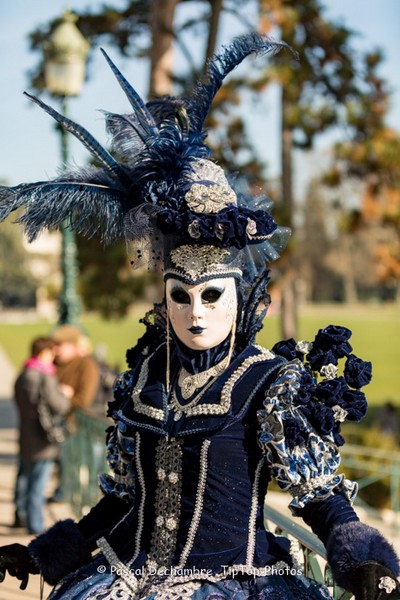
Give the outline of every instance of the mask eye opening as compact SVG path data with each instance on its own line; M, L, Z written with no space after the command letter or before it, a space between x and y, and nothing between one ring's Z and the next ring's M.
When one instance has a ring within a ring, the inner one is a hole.
M225 290L213 287L210 287L203 291L201 295L202 302L206 304L213 304L217 302L220 298Z
M190 297L188 293L184 290L181 288L176 288L171 291L170 296L173 301L178 304L190 304Z

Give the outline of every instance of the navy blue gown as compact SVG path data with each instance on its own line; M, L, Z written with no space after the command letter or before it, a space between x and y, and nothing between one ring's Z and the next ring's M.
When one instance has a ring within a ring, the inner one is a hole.
M104 494L126 499L127 513L96 543L101 550L92 561L63 579L50 596L51 600L153 599L270 599L276 600L330 598L328 590L303 576L291 557L288 540L264 530L263 509L268 483L273 475L281 488L292 493L292 513L301 515L304 507L322 505L334 498L349 507L355 493L355 484L338 475L339 453L332 434L322 435L312 426L297 400L305 368L299 360L289 361L255 344L236 356L223 374L208 382L193 401L182 399L177 385L173 396L167 397L165 390L165 344L161 344L154 352L142 354L136 368L123 373L117 381L112 412L115 425L109 433L108 460L111 470L99 478ZM344 511L330 510L333 517ZM298 437L292 435L293 421Z

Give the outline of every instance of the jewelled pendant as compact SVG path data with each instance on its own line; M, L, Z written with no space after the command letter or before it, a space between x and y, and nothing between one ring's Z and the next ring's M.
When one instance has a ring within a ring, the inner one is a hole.
M174 415L174 421L179 421L183 415L183 412L181 411L176 411Z

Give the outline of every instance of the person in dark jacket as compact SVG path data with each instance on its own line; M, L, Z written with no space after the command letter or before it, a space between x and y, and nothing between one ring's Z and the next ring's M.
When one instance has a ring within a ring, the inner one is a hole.
M43 510L45 489L49 479L54 461L58 458L60 445L57 441L49 441L49 433L45 430L40 417L41 406L44 404L49 413L58 416L66 416L70 410L73 390L70 386L59 384L54 364L55 350L56 344L51 338L41 337L34 340L31 347L31 356L25 363L22 371L15 382L15 400L19 415L19 457L20 461L15 490L15 503L16 509L15 526L26 525L30 533L36 534L44 530L44 519Z

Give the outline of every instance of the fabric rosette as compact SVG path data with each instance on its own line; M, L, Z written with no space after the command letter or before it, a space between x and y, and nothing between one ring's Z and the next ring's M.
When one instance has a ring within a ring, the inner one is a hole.
M342 326L330 325L323 329L320 329L312 343L303 341L297 342L293 339L285 340L278 343L273 347L273 351L289 360L299 360L304 364L305 370L302 375L302 382L296 398L297 405L301 405L301 410L315 429L321 435L332 435L337 446L343 445L344 441L341 435L341 423L346 420L358 422L366 415L367 405L365 394L359 390L369 383L372 377L372 367L370 362L364 361L352 353L352 347L349 342L352 331ZM298 436L291 435L291 443L296 445ZM340 363L344 361L344 367Z

